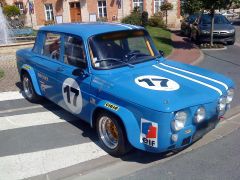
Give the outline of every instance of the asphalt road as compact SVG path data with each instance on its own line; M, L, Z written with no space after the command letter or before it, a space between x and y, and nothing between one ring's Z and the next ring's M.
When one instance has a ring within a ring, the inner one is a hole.
M231 134L221 139L195 150L178 157L174 158L167 162L144 169L128 175L119 179L129 179L133 180L138 179L138 180L145 179L158 179L171 180L175 179L182 180L194 179L199 180L211 179L234 180L240 180L240 140L239 142L240 134L240 130L238 129ZM198 66L221 73L231 78L235 81L236 85L235 97L233 102L232 107L236 109L240 109L240 91L238 90L240 86L240 47L236 46L228 46L226 50L207 50L203 51L205 58Z
M146 169L136 172L128 176L123 177L118 179L127 180L144 180L148 179L155 180L214 180L240 180L240 171L239 173L240 166L240 152L239 154L240 142L239 140L240 136L240 130L238 130L223 138L194 151L185 154L181 156L177 156L169 161L159 165L150 167Z
M95 131L87 124L77 119L72 115L54 104L46 100L39 104L32 104L27 101L17 92L10 92L6 93L0 93L0 179L21 179L25 178L38 179L105 179L109 178L113 179L119 177L125 178L146 179L185 179L190 178L209 179L217 177L223 177L223 179L229 175L230 179L235 179L240 176L239 167L240 158L238 154L240 149L239 142L239 131L207 145L199 149L197 149L206 143L206 139L210 142L222 136L222 131L218 130L214 130L215 135L211 135L196 143L192 146L193 150L184 154L173 155L165 154L153 154L135 150L121 158L113 158L103 151L99 145ZM198 65L224 74L232 78L236 83L238 89L240 82L240 62L238 61L240 54L239 47L229 45L228 50L220 51L204 51L205 60ZM221 127L226 127L225 132L234 129L240 122L225 124ZM240 91L236 91L235 99L233 103L233 107L237 108L239 104Z

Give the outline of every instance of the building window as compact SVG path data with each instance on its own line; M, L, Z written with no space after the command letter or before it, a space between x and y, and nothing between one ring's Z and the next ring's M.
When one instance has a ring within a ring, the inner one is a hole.
M53 8L52 4L45 4L45 15L46 21L50 21L54 20Z
M105 0L101 1L98 1L98 15L100 18L105 17L107 17L107 13L106 2Z
M18 8L20 10L20 14L23 14L24 13L24 9L23 2L16 2L15 4Z
M162 10L160 8L163 2L163 0L154 0L154 13L160 12Z
M133 5L134 9L136 7L138 7L141 12L143 12L143 0L133 0Z

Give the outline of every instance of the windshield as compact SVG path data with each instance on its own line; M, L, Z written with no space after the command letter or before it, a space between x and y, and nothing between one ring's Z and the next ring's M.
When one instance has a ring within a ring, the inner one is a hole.
M221 15L218 15L214 16L214 24L229 24L229 22L226 17L225 17ZM202 16L202 24L211 24L211 16L206 14Z
M159 56L159 52L155 48L147 32L140 30L132 31L126 31L118 32L103 34L91 37L89 41L90 47L90 53L92 60L93 67L97 69L110 69L125 66L129 66L133 67L133 63L134 64L150 60L154 58L155 56Z

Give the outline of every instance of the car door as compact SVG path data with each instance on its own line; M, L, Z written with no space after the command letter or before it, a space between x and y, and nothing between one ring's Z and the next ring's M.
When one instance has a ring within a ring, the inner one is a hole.
M59 71L58 78L58 87L60 87L62 95L61 94L62 101L59 102L59 105L71 112L77 115L83 119L88 119L90 114L91 108L91 104L89 103L91 94L90 91L90 87L91 77L88 71L86 56L83 40L79 37L70 35L65 35L63 39L63 47L64 45L63 52L64 50L63 61L64 67L60 73Z
M61 62L63 58L62 55L62 45L61 43L62 35L57 33L46 32L42 32L43 42L43 44L41 48L40 53L37 58L36 65L35 63L36 69L36 74L39 84L41 90L43 95L52 101L56 103L60 100L61 92L59 89L59 83L57 83L57 81L58 73L62 71L63 66Z

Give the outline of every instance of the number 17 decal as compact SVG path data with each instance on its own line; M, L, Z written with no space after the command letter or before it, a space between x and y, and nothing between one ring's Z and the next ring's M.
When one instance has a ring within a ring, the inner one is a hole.
M135 81L135 83L144 88L145 88L153 90L166 91L172 91L176 90L180 88L180 85L176 82L170 79L164 77L151 75L144 75L146 76L141 76L136 78Z
M77 114L81 112L82 108L82 97L79 85L78 84L75 80L71 78L67 78L64 82L62 86L62 92L64 101L67 106L73 113Z

